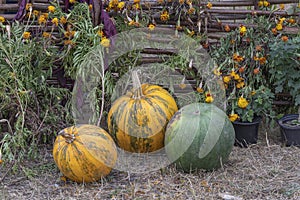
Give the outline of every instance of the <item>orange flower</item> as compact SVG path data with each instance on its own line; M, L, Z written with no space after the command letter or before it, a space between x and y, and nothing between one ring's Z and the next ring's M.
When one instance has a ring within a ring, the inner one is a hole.
M67 22L67 20L63 15L60 19L60 23L62 24L66 24Z
M208 2L206 6L208 9L211 9L212 7L213 6L211 2Z
M279 6L280 10L284 10L285 6L284 4L280 4Z
M225 24L224 29L226 32L230 32L231 29L230 29L229 25L226 25Z
M245 71L245 66L243 66L239 68L239 72L242 73Z
M274 35L277 35L277 29L276 28L272 28L272 30L271 30Z
M289 22L287 23L294 24L296 23L295 19L291 18L287 20Z
M256 51L261 51L262 50L262 46L261 45L257 45L256 47Z
M258 67L259 68L255 68L253 71L253 72L256 76L260 71L260 68Z
M258 59L260 60L259 61L261 65L265 64L266 62L266 57L262 57Z
M188 14L193 14L195 12L195 8L192 7L188 9L190 10L187 11Z
M26 31L23 33L23 38L25 39L29 39L31 35L31 33Z
M160 18L162 21L167 21L169 19L169 15L168 11L165 10L161 13Z
M51 34L47 32L43 32L43 34L42 34L44 38L50 38L51 36Z
M203 93L204 92L203 88L199 87L196 88L196 89L198 93Z
M235 53L233 55L233 60L237 62L242 62L244 59L244 57L239 55Z
M281 39L283 42L287 42L288 40L288 36L282 36Z
M25 7L26 11L27 11L31 10L29 9L32 8L32 4L31 3L27 3L26 5L26 9Z
M5 18L2 16L0 16L0 23L4 23L5 22Z

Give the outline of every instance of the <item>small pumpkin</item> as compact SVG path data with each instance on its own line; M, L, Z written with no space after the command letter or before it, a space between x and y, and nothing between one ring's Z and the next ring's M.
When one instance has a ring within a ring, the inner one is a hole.
M201 103L193 103L183 107L177 112L174 115L168 124L165 135L165 147L166 153L170 161L176 163L177 167L182 169L187 172L199 169L213 170L218 168L227 161L232 150L235 139L235 132L232 124L225 113L213 104Z
M117 149L115 144L113 140L109 134L103 129L97 126L91 125L77 125L70 127L66 128L61 131L56 138L53 149L53 157L56 164L59 169L64 176L69 179L76 182L91 182L96 181L103 177L107 176L111 171L115 164L117 160Z
M175 101L168 91L158 85L142 84L141 85L136 71L132 72L133 84L133 89L126 94L118 98L113 104L108 115L108 126L109 132L115 140L119 147L127 151L141 153L152 152L163 148L164 144L164 135L166 126L169 120L178 109Z

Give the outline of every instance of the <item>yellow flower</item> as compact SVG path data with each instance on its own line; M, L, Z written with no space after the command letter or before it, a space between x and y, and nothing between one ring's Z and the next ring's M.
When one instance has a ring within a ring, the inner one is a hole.
M63 16L60 18L60 23L62 24L66 24L67 22L66 18Z
M51 36L51 34L47 32L43 32L43 34L42 34L44 38L50 38Z
M92 10L93 9L93 5L91 4L89 4L89 10Z
M46 19L44 15L40 15L38 19L38 23L41 24L45 24L46 23Z
M0 16L0 23L1 23L5 22L5 18L2 16Z
M239 89L244 87L245 85L246 84L242 81L243 82L239 82L236 84L236 88L238 88Z
M53 18L51 22L54 24L56 25L54 26L58 26L58 22L59 22L58 18L54 17L56 18Z
M280 10L284 10L285 6L284 4L280 4L279 6Z
M232 122L236 121L239 117L239 115L237 114L231 114L228 116L230 121Z
M98 30L97 33L98 36L103 37L104 37L104 32L102 30Z
M243 25L241 25L239 29L240 35L243 35L241 36L245 35L246 31L247 33L247 28Z
M284 24L282 23L287 19L283 17L284 18L280 18L278 23L280 24Z
M179 0L179 4L182 4L180 5L184 4L185 0Z
M235 53L233 55L233 60L237 62L242 62L244 59L244 57L239 55Z
M264 5L263 2L264 1L258 1L258 6L261 7Z
M27 3L26 6L25 10L26 9L28 12L31 7L32 9L32 4L31 3Z
M259 58L259 63L262 65L266 63L266 57L263 57Z
M253 97L256 93L256 91L254 89L252 92L251 90L251 94Z
M64 45L74 45L74 42L71 40L65 40L64 43Z
M55 7L53 6L48 6L48 11L52 13L56 12L55 11Z
M186 88L186 84L185 83L181 83L180 82L179 87L182 89Z
M140 3L140 0L134 0L133 3L138 4L136 3Z
M103 47L109 47L110 45L110 40L105 37L103 37L100 43Z
M211 9L212 7L213 6L211 2L208 2L206 6L208 9Z
M245 98L241 96L238 100L238 106L243 109L247 107L249 103Z
M151 32L152 31L155 29L155 24L150 23L148 26L148 28Z
M160 19L163 21L167 21L169 19L169 15L168 11L165 10L165 12L164 10L160 16Z
M223 75L222 74L219 69L218 70L217 68L213 70L213 73L217 76Z
M196 88L196 89L198 93L203 93L204 92L203 88L199 87Z
M117 6L119 10L120 8L120 10L123 9L125 6L125 2L121 1L123 2L119 2Z
M223 77L224 84L225 83L229 83L231 79L231 76L227 76L229 75Z
M281 30L283 29L282 24L278 23L276 26L276 29L280 31Z
M68 1L72 4L76 3L76 0L70 0Z
M192 7L188 9L190 10L187 11L188 14L193 14L195 12L195 8Z
M25 39L29 39L31 35L31 33L26 31L23 33L23 38Z
M44 15L46 19L48 19L49 13L42 13L42 15Z
M207 103L211 103L215 100L214 99L210 93L206 93L206 95L205 102Z
M264 8L265 7L267 7L271 4L267 1L263 1Z
M39 11L35 10L33 10L33 15L38 16L39 15Z

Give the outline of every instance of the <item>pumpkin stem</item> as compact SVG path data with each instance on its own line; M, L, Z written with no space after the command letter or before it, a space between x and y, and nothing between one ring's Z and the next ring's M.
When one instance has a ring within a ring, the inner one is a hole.
M141 84L138 76L138 72L136 71L132 71L133 88L133 98L138 99L142 97L143 95Z
M75 135L73 134L67 133L63 130L57 135L61 135L66 141L66 142L70 144L71 143L75 140Z

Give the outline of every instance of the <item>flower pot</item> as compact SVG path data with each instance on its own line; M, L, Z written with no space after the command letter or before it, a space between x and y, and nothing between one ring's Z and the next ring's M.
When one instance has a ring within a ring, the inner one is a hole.
M252 122L241 122L237 121L233 122L232 121L235 132L235 145L242 147L248 147L249 144L255 144L257 143L258 135L258 130L261 119L260 117L256 117Z
M299 114L289 114L284 116L280 119L278 121L279 127L280 125L281 134L283 141L286 145L286 146L290 146L292 145L296 146L300 146L300 125L294 126L287 124L287 122L298 119Z

